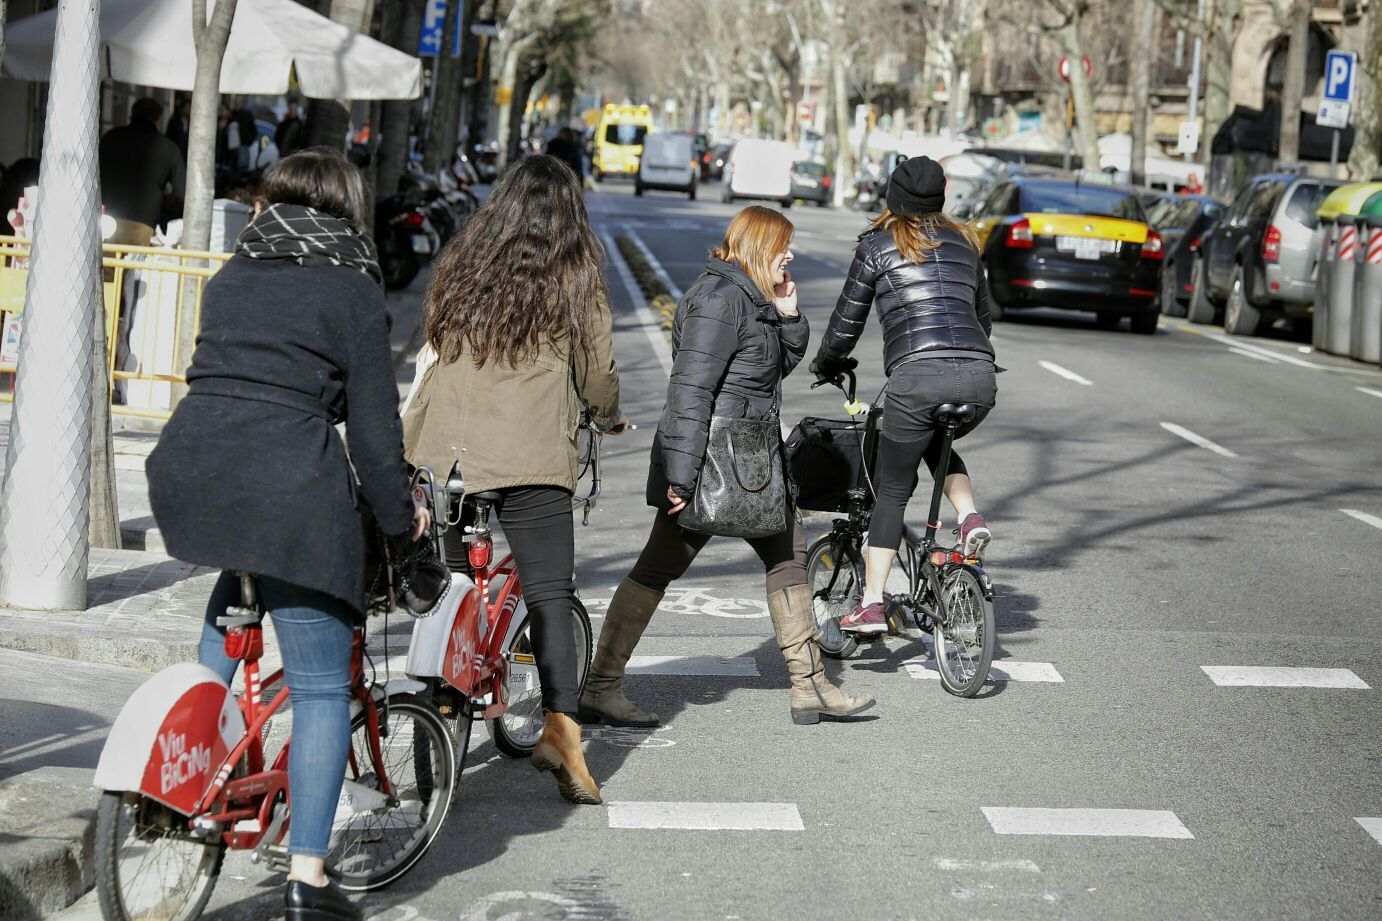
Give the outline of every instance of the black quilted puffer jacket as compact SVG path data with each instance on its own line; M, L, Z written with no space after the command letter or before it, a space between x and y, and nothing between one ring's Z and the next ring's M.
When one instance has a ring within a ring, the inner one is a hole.
M780 409L781 382L803 358L809 339L809 324L803 316L784 320L739 266L712 258L698 280L685 292L676 311L673 334L674 361L664 410L654 442L647 488L648 504L666 509L668 484L687 497L693 494L703 461L712 414L734 418L776 418Z
M889 231L872 230L861 236L849 274L818 351L826 359L845 357L852 351L864 328L874 303L884 332L886 373L911 357L995 357L989 338L991 327L988 284L977 252L953 229L945 228L938 232L942 243L920 263L908 262L899 252Z

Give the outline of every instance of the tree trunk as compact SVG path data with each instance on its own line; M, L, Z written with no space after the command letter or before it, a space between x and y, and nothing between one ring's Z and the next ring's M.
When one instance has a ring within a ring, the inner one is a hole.
M461 57L451 57L450 53L458 28L468 29L470 16L465 24L458 22L453 3L448 8L440 55L436 62L437 88L434 99L435 104L429 116L428 142L424 154L424 167L430 172L434 172L451 162L459 133L462 72Z
M1075 111L1075 135L1077 152L1082 156L1084 169L1099 170L1098 136L1093 92L1083 68L1084 53L1080 18L1076 17L1059 32L1061 45L1069 61L1069 83Z
M407 159L412 127L417 104L415 100L386 100L383 105L379 135L380 141L376 154L378 162L377 182L379 194L387 196L395 193ZM416 51L423 17L422 0L405 0L397 4L385 4L385 11L393 14L386 26L383 39L393 47L410 54Z
M1353 110L1355 139L1348 165L1352 178L1358 182L1382 176L1382 3L1372 0L1363 32L1364 40L1359 60L1359 84Z
M1280 139L1278 159L1283 162L1294 163L1299 161L1300 117L1303 96L1312 3L1308 0L1295 0L1290 11L1290 38L1281 103Z
M313 99L308 101L305 116L305 138L308 146L327 146L343 150L350 123L350 111L341 101L328 99ZM331 0L329 18L349 28L354 32L368 34L373 17L374 0Z
M193 37L198 60L189 116L189 137L181 248L189 250L206 250L210 244L215 188L215 153L221 68L238 0L218 0L209 23L206 16L206 0L193 0ZM196 278L186 278L183 284L174 367L180 371L190 365L197 335L198 303ZM172 399L175 405L187 391L185 383L172 386Z
M843 204L846 191L854 186L855 163L854 154L849 141L850 118L848 85L844 50L841 46L845 39L846 11L838 0L834 0L827 8L833 33L829 48L830 81L832 105L835 119L836 149L834 195L836 207Z
M1132 120L1130 166L1131 182L1135 187L1146 183L1146 156L1148 144L1149 126L1148 121L1151 77L1156 63L1155 29L1157 18L1157 8L1155 0L1135 0L1134 15L1134 34L1133 47L1142 50L1134 56L1132 78Z
M121 540L117 477L114 465L114 451L110 407L110 371L105 309L103 304L94 317L92 341L92 412L88 536L89 547L121 549Z
M964 129L967 78L958 51L952 47L950 54L949 71L947 77L947 123L952 136L956 136Z
M5 52L5 26L7 14L7 0L0 0L0 64L3 63Z
M498 168L502 171L516 152L517 135L514 122L514 109L517 98L518 69L524 55L537 42L537 35L530 34L513 41L502 41L500 53L500 74L495 100L498 111L496 136L498 141Z

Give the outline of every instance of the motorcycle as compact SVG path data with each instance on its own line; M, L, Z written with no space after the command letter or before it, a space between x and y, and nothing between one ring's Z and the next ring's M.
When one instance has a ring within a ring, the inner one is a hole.
M441 246L441 238L425 212L409 194L400 193L380 199L376 204L374 235L379 253L379 262L386 290L400 290L408 286Z

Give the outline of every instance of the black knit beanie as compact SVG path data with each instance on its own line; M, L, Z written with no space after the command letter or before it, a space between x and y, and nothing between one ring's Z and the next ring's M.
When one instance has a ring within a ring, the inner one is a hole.
M921 156L904 160L894 170L889 181L887 193L887 207L892 213L902 216L918 216L941 211L944 204L946 178L941 166L929 157Z

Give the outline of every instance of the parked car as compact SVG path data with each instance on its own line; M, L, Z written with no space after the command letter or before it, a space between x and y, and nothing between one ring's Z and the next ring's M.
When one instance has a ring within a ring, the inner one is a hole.
M1203 238L1192 269L1193 276L1188 318L1197 323L1214 322L1222 306L1225 331L1233 335L1250 335L1277 318L1302 319L1310 315L1314 294L1314 269L1320 245L1320 231L1316 212L1324 197L1343 182L1285 173L1257 175L1244 186L1223 216Z
M643 141L643 149L635 179L634 196L642 196L647 188L682 192L693 202L696 198L698 168L693 136L683 133L647 134Z
M1203 237L1226 210L1226 206L1210 196L1161 195L1155 198L1148 210L1148 222L1162 236L1165 254L1161 271L1160 298L1162 312L1168 316L1185 317L1190 292L1194 289L1191 283L1191 270L1195 254L1199 249Z
M793 164L791 176L791 194L794 199L805 201L813 201L821 208L829 207L833 199L833 179L827 166L822 163L811 161L801 161Z
M732 203L740 198L777 200L785 210L793 203L791 174L793 165L796 161L795 148L785 142L757 139L744 139L735 144L727 167L721 195L723 203Z
M701 177L702 181L718 181L723 179L724 171L734 145L730 144L719 144L706 151L702 156L702 164Z
M1101 327L1114 328L1126 315L1134 332L1148 335L1156 332L1159 312L1157 281L1163 253L1161 234L1150 228L1136 192L1130 188L1048 178L1018 177L1001 181L980 206L973 224L980 237L982 257L988 272L995 320L1008 310L1044 306L1095 312Z

